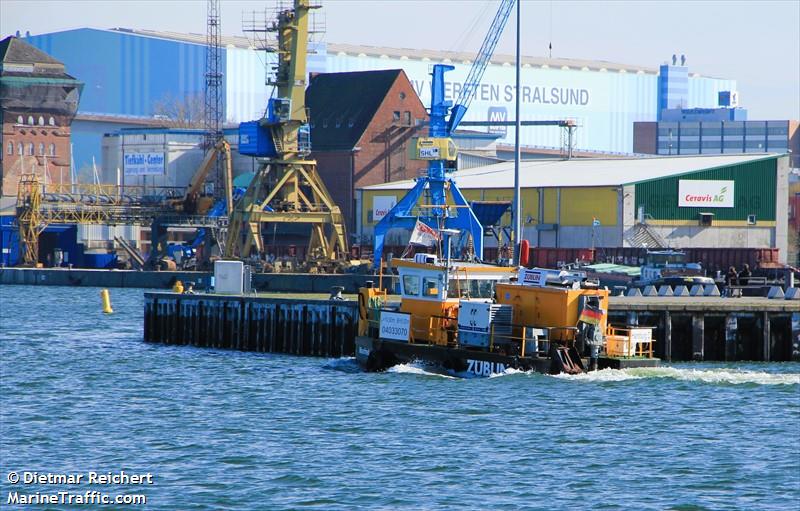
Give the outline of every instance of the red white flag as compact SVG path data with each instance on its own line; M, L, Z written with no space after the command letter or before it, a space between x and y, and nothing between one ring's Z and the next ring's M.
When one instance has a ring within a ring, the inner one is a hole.
M418 220L417 221L410 239L410 244L431 247L435 246L439 240L439 233L428 225Z

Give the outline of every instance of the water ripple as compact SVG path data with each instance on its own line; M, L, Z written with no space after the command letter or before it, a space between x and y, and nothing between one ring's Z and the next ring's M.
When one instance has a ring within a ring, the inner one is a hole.
M419 364L407 364L379 374L362 373L352 358L318 359L147 344L141 340L142 291L111 290L115 315L101 315L97 288L0 287L0 498L12 488L4 481L7 471L74 472L122 470L154 473L155 485L143 489L152 510L371 509L542 509L663 510L792 509L800 499L800 371L797 364L683 364L657 369L637 369L558 377L514 371L489 379L463 378ZM47 490L32 484L26 492Z

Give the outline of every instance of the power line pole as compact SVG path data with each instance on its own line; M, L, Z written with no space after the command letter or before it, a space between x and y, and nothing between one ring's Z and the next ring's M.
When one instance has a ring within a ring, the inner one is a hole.
M516 4L516 63L515 126L515 148L514 181L513 218L513 264L519 264L520 258L521 228L521 205L520 178L519 171L521 154L520 139L521 122L520 115L520 82L521 56L520 52L521 0L518 0Z

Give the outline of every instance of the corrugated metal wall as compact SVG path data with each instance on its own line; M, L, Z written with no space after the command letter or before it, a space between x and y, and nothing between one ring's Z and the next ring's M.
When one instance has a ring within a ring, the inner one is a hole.
M143 116L153 115L155 103L173 98L181 100L188 95L200 95L201 103L205 85L205 65L206 47L202 45L130 34L123 32L85 28L29 37L26 41L65 63L68 73L85 83L78 112ZM222 69L226 66L226 54L222 51ZM223 80L223 98L226 85Z
M592 188L561 188L561 194L560 225L569 226L591 226L594 218L599 219L601 226L611 226L617 224L617 202L618 192L612 188L604 188L594 187Z
M86 83L80 107L80 112L91 112L136 115L152 115L152 103L170 95L178 97L203 92L204 86L205 46L108 30L78 29L31 37L27 41L65 62L69 72ZM523 67L522 72L523 92L523 114L526 119L541 120L572 118L578 121L576 146L584 150L632 152L632 122L655 120L657 105L657 75L643 73L531 67ZM235 122L250 120L263 111L270 90L265 84L266 55L255 50L228 47L223 51L224 93L227 109L226 119ZM307 58L310 72L333 72L403 68L425 103L429 102L429 67L433 61L326 53L325 45L317 45L316 51ZM491 64L487 69L480 94L474 100L466 120L486 120L488 108L505 108L508 114L513 112L514 67ZM717 91L735 89L735 81L693 76L689 75L689 107L713 107L717 105ZM522 136L524 145L547 147L561 147L561 131L556 128L526 128ZM447 75L448 82L459 83L464 80L469 66L455 62L456 70ZM563 91L582 91L581 101L564 102L555 98ZM508 128L505 143L513 143L514 129ZM91 58L87 58L86 48L92 48Z
M699 212L713 212L715 221L746 221L749 214L755 214L758 221L775 221L777 178L777 157L771 157L761 160L718 168L690 174L635 184L635 199L637 211L640 206L644 206L645 212L655 220L698 220ZM685 207L678 207L678 180L735 180L734 208Z
M687 108L712 108L718 106L718 93L721 91L735 91L737 86L736 80L712 78L706 77L692 77L690 73L689 84L689 95Z

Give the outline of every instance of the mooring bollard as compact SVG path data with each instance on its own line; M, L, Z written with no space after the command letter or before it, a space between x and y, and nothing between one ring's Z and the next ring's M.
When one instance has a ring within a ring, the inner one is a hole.
M103 289L100 293L102 304L102 312L106 314L110 314L114 312L111 306L110 295L108 289Z

